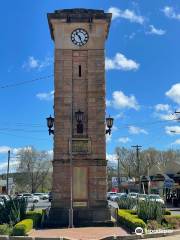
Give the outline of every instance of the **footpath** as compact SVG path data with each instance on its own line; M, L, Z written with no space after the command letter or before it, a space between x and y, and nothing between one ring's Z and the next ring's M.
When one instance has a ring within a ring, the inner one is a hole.
M75 240L97 240L112 236L114 236L114 238L115 240L117 236L127 236L129 235L126 231L119 227L85 227L83 228L55 229L31 230L33 231L29 234L29 237L33 237L42 238L46 237L47 238L65 238Z
M146 240L156 240L154 239L159 240L180 240L180 235L176 235L174 236L170 236L158 238L149 238ZM141 237L140 239L142 239Z

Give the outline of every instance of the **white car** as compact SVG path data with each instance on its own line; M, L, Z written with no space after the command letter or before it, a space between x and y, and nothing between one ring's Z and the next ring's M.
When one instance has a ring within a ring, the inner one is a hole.
M37 196L32 195L34 194L27 193L23 193L23 197L27 199L28 202L32 202L35 203L39 202L39 197Z
M157 194L150 194L149 196L148 194L148 199L149 201L158 202L164 205L165 203L163 199Z
M127 194L125 193L116 193L116 195L112 195L111 198L112 201L118 201L120 199L127 199Z
M147 194L138 194L138 200L143 201L147 200L148 196Z
M113 196L117 196L117 193L115 192L107 192L107 200L112 200L111 197Z
M5 194L0 194L0 198L4 199L5 200L10 200L9 196Z
M32 195L36 196L40 197L39 198L43 200L47 200L49 197L48 193L35 193Z
M138 197L138 193L132 192L131 191L128 195L129 198L137 199Z

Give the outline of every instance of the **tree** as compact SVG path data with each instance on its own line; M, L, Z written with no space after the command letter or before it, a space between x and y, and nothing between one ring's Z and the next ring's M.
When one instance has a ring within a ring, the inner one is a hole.
M26 147L18 151L17 156L19 163L17 169L17 171L19 174L16 180L16 182L21 190L22 191L29 191L33 193L37 191L40 187L44 186L49 175L51 168L51 157L48 152L44 151L37 151L35 148L31 147Z
M172 149L164 151L160 151L156 149L152 148L151 148L141 151L140 152L139 156L140 162L140 175L151 175L159 173L177 173L180 169L180 151L178 150L172 150ZM132 151L132 149L128 149L123 147L117 147L116 149L117 159L119 160L120 164L120 169L121 175L125 176L138 177L138 164L135 152Z

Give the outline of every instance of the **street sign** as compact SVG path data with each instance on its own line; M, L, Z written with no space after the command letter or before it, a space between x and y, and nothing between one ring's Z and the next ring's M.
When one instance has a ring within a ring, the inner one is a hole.
M174 180L170 178L166 179L164 181L164 188L169 188L169 189L173 188L174 184Z

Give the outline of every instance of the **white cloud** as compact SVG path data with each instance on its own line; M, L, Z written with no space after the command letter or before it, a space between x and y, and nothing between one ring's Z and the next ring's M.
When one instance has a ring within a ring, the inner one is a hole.
M118 142L126 144L127 143L131 141L131 139L127 137L122 137L118 139Z
M171 108L170 105L166 104L157 104L156 106L155 104L155 109L157 112L161 111L165 111L169 112Z
M117 161L117 155L115 154L108 154L107 152L106 157L106 159L109 161Z
M17 154L17 152L22 148L12 148L9 146L0 146L0 154L7 154L9 150L10 150L12 154Z
M106 135L106 143L107 143L111 142L112 138L112 133L111 135L107 134Z
M180 134L180 126L166 126L165 129L166 134L171 135L175 135Z
M123 119L125 117L124 114L125 113L121 113L117 114L114 116L112 117L116 120L119 119Z
M171 144L173 145L180 145L180 139L178 139Z
M3 153L1 154L8 153L9 149L10 150L12 149L8 146L0 146L0 154Z
M116 53L115 57L111 59L111 58L106 57L105 62L105 66L106 70L121 70L125 71L138 70L140 65L140 64L135 61L131 59L127 59L124 55L120 53Z
M148 134L148 133L145 129L134 126L129 126L129 133L132 134L137 134L135 135L143 133L144 134Z
M170 105L166 104L158 104L154 106L155 111L154 116L162 120L168 121L170 120L174 120L175 118L173 114L171 113L173 113L172 108Z
M32 70L41 70L51 65L52 65L53 59L52 57L45 57L45 59L43 60L36 59L34 56L29 56L27 61L25 62L23 62L25 63L21 66L25 69L29 71Z
M15 168L18 167L19 161L20 160L15 159L17 160L10 161L10 171L10 173L12 169L11 168ZM3 172L3 171L7 171L7 162L4 162L0 164L0 171Z
M158 29L156 28L152 25L148 26L150 27L150 30L146 33L148 34L161 35L167 34L166 33L166 31L162 29Z
M112 103L113 107L120 109L127 108L132 108L136 110L140 109L139 108L138 102L137 101L134 95L127 96L121 91L114 91L113 94L113 98Z
M110 7L108 10L108 12L112 13L112 18L113 20L117 18L122 18L130 21L131 22L142 24L143 24L145 20L143 16L139 15L138 15L132 10L127 9L123 10L120 9L116 7Z
M50 91L52 92L44 93L40 93L36 94L36 97L40 99L41 100L49 101L53 99L54 97L54 91Z
M172 85L172 86L169 91L168 91L165 93L166 95L167 96L172 100L177 103L180 104L180 83L179 83Z
M166 17L173 19L180 20L180 13L177 13L174 9L174 8L169 6L165 6L162 11L163 11Z
M106 107L110 107L111 105L111 101L107 99L106 102Z
M114 132L118 130L118 127L114 125L113 124L112 131Z
M175 120L175 118L173 114L171 113L166 113L168 114L164 113L155 113L155 117L156 115L159 119L167 121L174 120Z
M53 157L54 152L52 151L54 150L50 150L46 152L51 156L49 157Z

